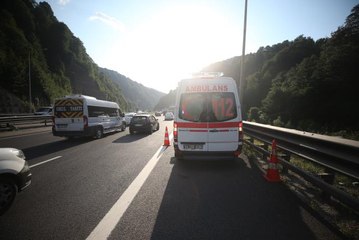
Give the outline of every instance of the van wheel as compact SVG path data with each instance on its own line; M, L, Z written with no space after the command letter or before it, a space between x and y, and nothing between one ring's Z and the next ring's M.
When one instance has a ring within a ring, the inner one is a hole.
M95 137L97 139L101 139L103 136L103 131L102 127L98 127L96 130Z
M174 155L177 160L183 160L183 156L180 152L175 150Z
M11 205L15 199L17 192L17 186L13 180L8 178L0 178L0 215L1 215L10 208Z
M126 127L126 124L124 122L121 127L121 131L125 131Z
M132 130L131 127L129 131L132 136L134 134L134 130Z

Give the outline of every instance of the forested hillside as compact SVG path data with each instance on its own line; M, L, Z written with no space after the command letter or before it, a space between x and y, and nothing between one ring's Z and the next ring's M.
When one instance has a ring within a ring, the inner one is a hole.
M177 92L177 90L172 90L166 95L161 97L157 104L154 108L154 109L159 111L167 109L170 107L175 105L175 100Z
M129 103L128 110L135 111L140 110L144 111L148 110L152 110L158 102L161 97L165 95L165 94L154 89L148 88L137 82L133 81L125 76L115 71L103 68L100 68L100 72L105 74L104 75L112 80L122 89L122 93L128 102Z
M124 110L129 109L129 104L125 99L118 84L117 84L100 72L98 67L87 53L80 39L75 36L65 24L57 20L49 4L45 2L37 3L33 0L5 0L1 2L0 13L0 80L0 113L15 113L28 112L30 108L30 96L29 89L31 85L31 108L41 105L50 105L54 98L74 93L79 93L94 96L100 99L106 99L118 102Z
M358 92L359 88L359 4L353 8L344 25L337 29L330 38L320 39L316 41L309 37L300 36L292 41L286 41L272 46L262 47L255 53L245 56L245 77L241 89L243 97L243 110L245 119L292 128L302 129L308 131L319 131L323 132L344 130L359 131L359 96ZM205 67L204 71L223 71L225 76L232 76L238 83L240 74L240 57L237 57Z

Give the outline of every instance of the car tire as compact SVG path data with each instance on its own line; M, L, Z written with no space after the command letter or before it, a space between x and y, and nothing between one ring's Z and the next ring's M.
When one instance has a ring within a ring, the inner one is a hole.
M132 136L134 133L134 129L133 131L130 127L129 131Z
M126 123L122 123L121 130L121 131L125 131L126 127Z
M156 131L158 131L160 127L158 123L157 126Z
M148 132L150 134L154 133L153 132L153 129L151 125Z
M14 180L10 178L3 177L1 178L0 176L0 215L1 215L7 211L10 207L15 199L17 192L18 191L17 186Z
M97 129L96 127L95 136L96 139L101 139L103 136L103 128L102 127L98 127Z

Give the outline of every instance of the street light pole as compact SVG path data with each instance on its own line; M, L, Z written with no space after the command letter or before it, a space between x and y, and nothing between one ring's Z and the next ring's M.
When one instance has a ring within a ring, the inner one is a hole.
M241 62L241 69L239 85L239 90L241 102L241 105L243 105L243 96L244 92L243 90L241 94L241 89L243 88L244 78L244 64L245 52L246 38L246 34L247 16L247 0L245 0L245 4L244 19L243 37L242 55Z
M30 114L32 111L32 96L31 91L32 93L31 88L31 51L29 51L28 60L28 73L29 89L29 104Z

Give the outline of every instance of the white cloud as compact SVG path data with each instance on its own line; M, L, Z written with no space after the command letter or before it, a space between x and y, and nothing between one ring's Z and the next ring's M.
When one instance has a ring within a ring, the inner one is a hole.
M89 18L91 21L95 21L98 20L107 25L120 32L124 32L126 29L124 24L115 18L107 15L101 12L97 12L97 13Z
M70 2L70 0L59 0L58 3L63 6L64 6Z

